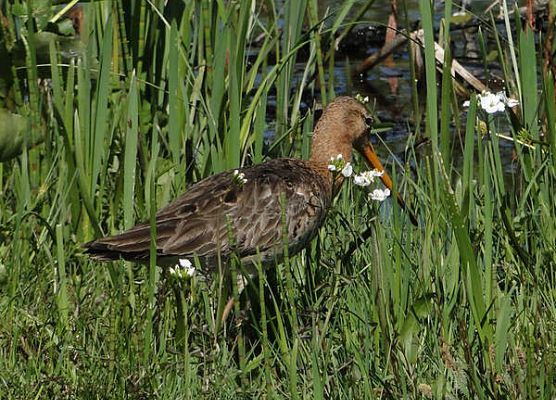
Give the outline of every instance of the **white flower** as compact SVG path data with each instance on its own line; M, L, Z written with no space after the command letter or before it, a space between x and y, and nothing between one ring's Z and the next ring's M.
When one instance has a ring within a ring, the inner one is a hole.
M509 98L506 102L507 107L512 108L517 106L518 104L519 106L519 102L518 100Z
M179 259L179 261L178 262L180 267L190 276L194 276L196 271L194 266L193 265L190 260L186 259Z
M368 103L369 101L369 97L367 96L364 97L359 93L355 95L355 99L364 104Z
M512 108L519 105L519 101L515 99L509 98L506 96L506 92L502 91L494 93L487 91L483 91L478 97L480 105L483 110L489 114L493 114L499 112L503 112L506 107ZM463 107L470 107L470 101L468 100L463 103Z
M496 94L500 99L508 108L512 108L518 105L519 105L519 101L515 99L509 98L507 97L505 92L503 91L501 91Z
M493 114L499 112L503 112L505 109L505 104L502 100L500 95L485 91L479 96L480 104L482 109L489 114Z
M380 177L384 174L384 171L379 171L375 169L369 171L365 171L360 174L354 176L353 180L356 185L364 187L368 186L372 183L374 182L375 178Z
M373 200L381 202L385 200L390 196L390 190L388 189L380 190L382 189L374 189L369 195L369 197Z
M370 185L371 181L368 176L364 173L357 175L354 176L353 181L356 185L364 187Z
M328 170L331 171L340 171L344 173L343 169L349 165L349 163L345 163L344 159L342 154L339 154L335 157L331 157L330 161L328 165ZM350 171L345 171L348 172ZM347 176L349 175L344 175Z
M173 267L169 267L169 273L179 279L187 279L192 277L196 274L196 270L190 260L186 259L179 259L178 264Z
M341 171L342 175L345 177L349 177L351 176L353 172L353 168L351 164L351 163L348 162Z
M232 179L233 181L234 182L241 186L247 182L247 180L244 173L240 173L237 169L235 170L234 170Z

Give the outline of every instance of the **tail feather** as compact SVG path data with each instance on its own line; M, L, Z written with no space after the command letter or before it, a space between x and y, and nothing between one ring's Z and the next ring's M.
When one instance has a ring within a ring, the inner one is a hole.
M111 236L102 238L83 244L84 252L93 259L101 261L108 261L122 259L141 262L148 261L150 255L151 237L150 224L144 223L132 228L118 235ZM172 254L167 254L162 250L167 240L171 238L174 234L176 223L174 220L166 220L157 224L157 232L156 241L159 252L158 257L172 257Z
M139 242L118 244L117 236L100 239L83 244L82 246L85 250L84 253L89 255L92 259L100 261L110 261L122 259L132 261L145 261L149 259L150 249L150 240L146 242L141 241Z

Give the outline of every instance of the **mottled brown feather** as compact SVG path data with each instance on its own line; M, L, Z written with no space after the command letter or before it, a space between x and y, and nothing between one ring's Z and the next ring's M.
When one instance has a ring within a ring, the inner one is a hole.
M287 228L287 245L290 254L294 254L308 244L323 223L333 197L341 184L341 178L335 181L327 168L330 159L341 153L345 161L350 161L353 147L363 153L363 147L370 146L368 139L370 115L362 104L350 97L338 97L326 108L313 133L311 160L281 159L272 160L263 164L239 169L247 181L243 185L233 179L233 171L222 172L200 181L173 202L160 210L156 216L158 264L176 263L177 259L198 257L203 265L214 268L221 259L224 263L233 251L244 261L261 257L263 262L278 259L284 250L284 230L282 221L285 220ZM86 252L97 260L112 260L120 258L145 262L149 259L151 235L149 223L142 223L121 234L103 238L85 244Z
M288 228L287 240L293 251L313 238L324 219L331 200L331 185L323 176L312 169L307 161L292 159L276 159L263 164L240 169L247 180L243 185L233 181L233 172L227 171L210 177L197 183L172 203L160 210L156 215L157 238L157 255L161 264L174 263L177 258L199 257L202 263L210 264L214 267L219 256L225 260L234 249L242 258L261 254L264 260L280 256L283 250L282 209ZM140 261L148 261L150 249L150 226L148 222L139 225L119 235L103 238L86 244L87 252L100 261L122 258ZM236 242L233 249L229 241L232 236ZM291 170L299 171L292 175Z

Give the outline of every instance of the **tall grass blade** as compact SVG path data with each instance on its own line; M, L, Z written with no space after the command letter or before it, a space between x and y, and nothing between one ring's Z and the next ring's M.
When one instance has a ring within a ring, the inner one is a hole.
M522 100L523 118L524 124L527 128L533 140L538 140L539 136L539 129L537 121L539 116L538 113L539 107L537 77L537 57L534 33L527 26L524 30L519 32L519 48L520 54L519 61L520 71L519 79L521 83L522 93Z
M431 140L434 153L438 150L438 121L437 98L436 63L435 55L434 34L432 7L432 3L427 0L423 0L419 2L419 6L422 18L422 24L424 32L424 45L425 61L426 83L427 96L426 101L426 123L427 135Z
M137 82L134 74L132 75L129 86L127 113L125 120L126 129L124 162L123 169L124 173L123 192L123 202L124 228L129 229L134 225L135 219L134 204L135 206L135 192L136 176L138 137L138 113L139 115L138 103Z

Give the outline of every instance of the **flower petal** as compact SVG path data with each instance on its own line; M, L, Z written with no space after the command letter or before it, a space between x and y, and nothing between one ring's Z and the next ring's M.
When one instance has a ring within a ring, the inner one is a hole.
M390 190L388 189L380 190L382 189L374 189L369 195L369 197L373 200L382 202L383 201L387 199L390 195Z
M178 262L180 267L183 268L192 268L193 266L190 260L186 259L179 259Z
M349 177L352 175L353 171L353 169L351 163L348 162L344 167L341 172L344 177Z
M355 184L359 186L365 187L371 184L373 179L373 178L368 172L370 171L366 171L358 175L355 175L353 179L354 183Z
M506 103L507 107L511 108L515 107L519 105L519 101L515 99L510 98L506 100Z

